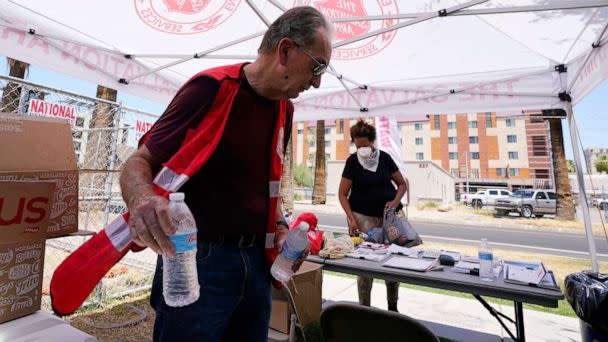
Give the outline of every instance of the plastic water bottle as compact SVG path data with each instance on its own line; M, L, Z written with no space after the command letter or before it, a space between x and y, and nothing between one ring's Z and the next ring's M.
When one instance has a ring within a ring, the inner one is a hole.
M301 255L308 245L309 242L308 237L309 224L305 222L301 222L299 225L290 231L284 244L282 252L277 257L271 268L271 275L277 280L285 283L290 280L293 274L292 267L294 263Z
M172 222L176 229L176 233L168 237L175 247L176 255L172 257L167 255L163 255L163 294L165 301L169 306L176 307L186 306L198 300L200 286L198 280L196 263L197 241L197 230L195 221L193 215L184 201L184 193L172 193L170 196L170 209L172 217Z
M481 280L486 281L495 281L495 276L493 272L493 254L492 250L489 245L486 238L482 238L478 251L479 261L480 266L479 271L479 275Z

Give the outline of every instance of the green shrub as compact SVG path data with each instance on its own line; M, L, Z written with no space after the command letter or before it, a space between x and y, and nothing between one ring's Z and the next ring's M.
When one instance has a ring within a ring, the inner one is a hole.
M313 178L311 170L303 164L294 165L293 171L294 183L298 186L303 187L307 187L309 188L313 186Z

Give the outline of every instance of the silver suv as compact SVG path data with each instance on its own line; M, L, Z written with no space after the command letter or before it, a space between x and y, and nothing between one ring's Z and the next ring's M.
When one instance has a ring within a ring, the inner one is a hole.
M517 190L507 199L497 199L495 208L497 215L507 215L511 212L517 212L522 216L528 218L534 216L539 218L544 216L546 214L556 214L556 197L555 192L542 190Z

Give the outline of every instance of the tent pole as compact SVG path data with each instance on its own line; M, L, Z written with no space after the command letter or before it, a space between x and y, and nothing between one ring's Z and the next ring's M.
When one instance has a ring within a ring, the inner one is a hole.
M591 258L592 268L594 272L598 272L599 270L597 255L589 208L587 200L583 175L583 171L584 169L581 162L580 153L579 138L575 123L573 110L571 102L567 102L566 110L570 133L577 178L579 191L579 202L581 203L582 213L584 220L584 224Z
M385 33L416 24L439 17L440 16L439 12L431 12L422 15L412 20L390 26L369 32L351 39L346 39L333 44L333 47L336 48L351 44L359 41ZM463 9L475 6L486 2L489 0L472 0L465 3L444 9L443 16L448 16Z
M268 28L271 24L271 22L265 17L257 6L250 0L245 0L246 2L249 6L255 13L264 23Z

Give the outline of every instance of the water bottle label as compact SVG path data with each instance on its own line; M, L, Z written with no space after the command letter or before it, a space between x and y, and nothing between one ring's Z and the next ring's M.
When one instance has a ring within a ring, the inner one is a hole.
M295 260L299 258L301 256L302 252L302 251L295 250L291 250L288 246L286 242L283 246L283 250L282 252L283 256L287 258L288 259Z
M197 248L197 235L195 231L191 233L183 234L175 234L169 237L170 241L174 244L176 253L183 253Z
M492 261L493 259L493 254L488 252L479 252L479 260L487 260Z

